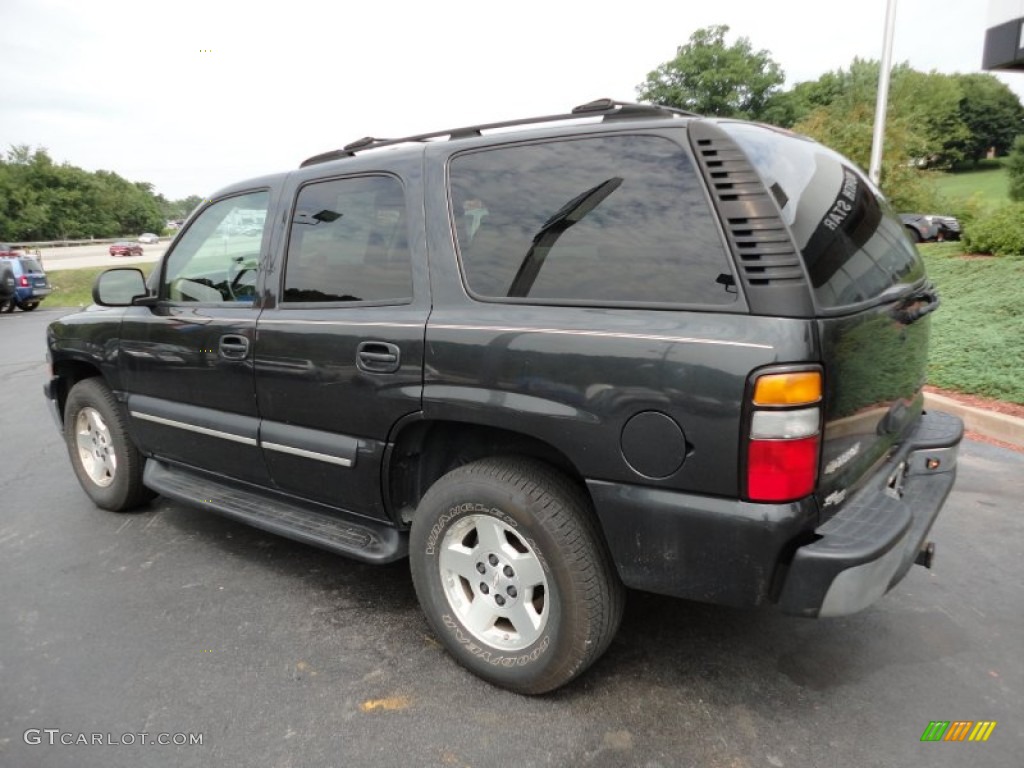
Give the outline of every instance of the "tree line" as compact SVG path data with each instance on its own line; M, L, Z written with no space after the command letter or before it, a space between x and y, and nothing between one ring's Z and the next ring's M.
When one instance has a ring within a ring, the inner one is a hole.
M0 155L0 241L19 242L111 237L148 232L162 233L168 220L182 219L202 200L198 195L171 202L155 191L150 183L128 181L112 171L101 170L93 172L65 163L55 163L45 149L19 145Z

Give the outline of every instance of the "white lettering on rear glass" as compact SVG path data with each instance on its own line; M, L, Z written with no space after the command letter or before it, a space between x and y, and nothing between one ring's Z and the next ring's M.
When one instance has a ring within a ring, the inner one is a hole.
M858 183L857 177L852 171L844 170L844 177L840 195L822 220L822 225L832 231L837 230L842 224L853 209L852 201L856 198Z

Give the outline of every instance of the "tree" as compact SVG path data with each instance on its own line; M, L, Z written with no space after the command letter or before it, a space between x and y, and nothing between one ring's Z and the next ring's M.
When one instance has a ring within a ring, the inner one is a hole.
M775 93L771 99L762 118L765 122L787 128L807 117L813 110L830 104L842 95L847 85L844 79L845 73L841 70L826 73L817 80L798 83L790 90Z
M963 159L974 164L985 157L990 148L994 149L997 155L1007 154L1013 144L1016 136L1024 132L1024 107L1015 93L1007 86L991 74L954 75L960 86L962 94L959 104L959 116L967 130L968 136L949 140L950 147L959 152Z
M191 195L174 202L178 209L178 214L176 218L181 219L185 218L203 202L204 198L198 195Z
M748 38L740 38L729 47L724 43L729 26L719 25L695 30L687 44L679 47L675 57L648 74L646 81L636 87L640 100L710 115L760 119L766 113L785 78L783 71L766 50L754 51Z
M906 106L890 111L885 130L881 186L892 204L900 210L930 209L936 204L935 191L925 175L915 166L915 160L926 156L935 141L928 134L926 125L919 117L921 110ZM792 127L795 131L812 137L844 155L862 168L868 168L871 153L875 104L872 89L867 85L870 78L864 68L858 68L845 92L826 106L819 106Z
M918 127L916 132L923 142L912 157L924 166L947 169L964 158L957 146L970 137L970 131L961 118L959 106L964 93L956 76L935 72L923 73L904 65L901 70L893 74L889 102L889 115L904 119Z
M955 76L935 72L925 73L914 70L906 62L893 67L884 141L881 186L892 203L900 210L929 210L939 205L938 194L928 175L919 168L949 167L963 158L955 144L966 139L970 133L960 117L959 106L963 97L962 86ZM805 113L792 126L795 131L807 134L845 155L863 168L869 166L880 62L855 59L849 68L828 73L812 83L798 85L789 97L793 114Z
M0 155L0 240L24 241L90 237L108 237L162 230L164 222L151 186L143 182L132 183L111 172L99 171L92 173L66 163L56 165L43 148L33 150L26 145L19 145Z
M1024 201L1024 134L1016 137L1009 155L1007 163L1010 184L1009 195L1013 201Z

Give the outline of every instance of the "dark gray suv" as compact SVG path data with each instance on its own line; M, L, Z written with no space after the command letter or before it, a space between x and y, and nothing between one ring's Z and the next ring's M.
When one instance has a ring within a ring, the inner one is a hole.
M93 292L101 308L62 318L48 328L52 376L46 387L81 485L100 507L124 512L160 494L364 561L387 562L408 556L420 604L438 637L460 663L492 683L525 693L548 692L577 676L603 653L619 625L627 587L733 606L771 605L808 618L861 611L895 585L913 563L931 564L929 530L953 484L962 426L954 417L921 410L931 312L940 303L915 249L879 191L849 161L815 142L765 126L696 116L654 106L598 101L567 114L449 130L392 141L365 139L306 161L299 169L234 185L212 196L186 223L146 285L137 269L102 274Z

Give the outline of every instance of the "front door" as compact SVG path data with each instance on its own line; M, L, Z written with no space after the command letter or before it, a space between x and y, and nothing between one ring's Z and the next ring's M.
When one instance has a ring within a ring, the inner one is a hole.
M266 308L259 319L256 358L257 401L262 419L260 439L273 482L281 490L368 517L385 517L381 502L381 467L390 429L400 418L421 408L424 329L429 309L422 230L422 211L407 201L417 198L415 171L403 179L388 174L368 174L299 184L288 233L283 273L278 280L276 306Z
M164 460L200 467L234 479L265 484L269 481L258 445L258 414L254 388L253 355L256 321L256 276L267 241L269 189L240 193L214 201L196 216L165 258L158 278L160 303L153 307L135 307L128 310L123 323L119 353L121 376L134 433L142 450Z

